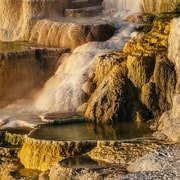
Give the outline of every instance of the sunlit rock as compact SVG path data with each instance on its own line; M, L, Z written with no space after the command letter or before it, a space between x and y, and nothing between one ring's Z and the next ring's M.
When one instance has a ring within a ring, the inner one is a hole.
M143 172L151 171L151 172L156 171L166 171L170 170L174 174L174 178L179 177L179 171L180 159L179 155L180 145L178 144L174 145L166 145L159 147L154 150L153 150L148 154L147 154L138 160L128 167L128 170L131 172L139 172L139 171Z
M113 120L114 119L125 120L127 117L127 106L130 106L129 101L131 97L132 93L130 89L132 89L131 84L126 77L127 71L126 67L123 62L125 57L125 56L115 52L114 54L108 54L104 56L100 56L98 59L98 62L95 69L95 76L93 80L96 83L97 87L93 94L91 96L88 102L87 108L85 114L88 118L94 121L99 122L109 122Z
M31 138L26 137L23 144L18 156L19 156L21 162L26 168L43 170L44 171L48 169L52 166L59 161L68 157L76 155L85 153L92 149L96 144L95 142L87 141L88 142L74 141L54 141L38 140Z
M106 162L110 163L114 163L126 166L134 161L139 157L141 157L149 152L154 148L158 147L161 144L159 143L158 145L158 142L149 140L142 140L138 139L140 140L124 141L115 142L111 141L107 142L102 142L100 141L98 142L96 147L91 150L88 154L92 159Z
M89 24L85 23L85 24L70 22L62 22L57 20L53 21L49 20L39 20L35 25L32 30L31 36L29 41L36 44L48 46L54 46L73 49L80 45L81 45L90 41L104 41L110 38L114 33L115 29L113 25L107 24Z
M174 63L176 71L177 76L176 91L173 92L170 97L171 97L172 105L172 109L166 112L164 112L160 119L158 123L157 132L153 134L155 135L153 136L160 138L160 139L164 139L176 142L180 142L180 130L179 132L180 126L180 79L179 75L180 69L180 40L179 36L180 18L174 18L172 22L171 30L169 38L168 57L170 61ZM169 80L168 83L170 82Z
M35 0L20 0L16 1L12 0L1 0L0 7L0 40L3 41L25 40L28 40L30 36L31 30L35 22L39 19L50 17L58 16L62 16L65 8L68 7L68 1L66 0Z
M169 12L175 10L178 6L180 2L179 0L171 0L171 2L170 2L166 0L142 0L142 8L143 8L145 12L158 13L165 12Z
M142 57L136 56L128 56L127 60L128 76L128 77L132 82L135 86L135 87L140 88L149 81L153 73L154 69L155 61L154 57L148 56L140 56Z

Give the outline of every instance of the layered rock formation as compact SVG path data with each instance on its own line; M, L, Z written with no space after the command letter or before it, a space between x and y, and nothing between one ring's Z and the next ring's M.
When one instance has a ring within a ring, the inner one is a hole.
M35 22L39 19L50 17L58 16L62 16L63 14L64 9L68 7L68 1L64 0L43 0L45 1L37 0L38 1L30 0L21 0L17 1L11 0L2 0L0 4L0 27L1 25L0 34L0 40L3 41L25 40L28 40L30 36L31 30Z
M172 95L175 91L177 82L175 66L167 57L168 38L170 30L171 24L170 22L172 18L178 16L178 12L166 15L162 14L154 20L152 28L148 33L140 33L125 44L123 52L125 53L127 57L121 54L114 55L113 53L98 57L98 62L95 69L93 82L96 84L96 89L89 100L85 115L94 121L99 122L108 122L114 119L120 121L126 119L140 121L150 119L158 116L172 107Z
M62 0L52 0L54 1L47 0L43 1L37 0L39 1L27 0L29 1L22 0L15 2L11 0L2 0L0 6L0 23L1 27L0 32L0 41L13 41L18 40L25 41L29 41L32 43L49 46L64 47L73 49L78 46L89 41L102 41L106 40L111 37L114 32L114 28L112 26L103 24L104 25L77 25L77 23L65 23L66 20L62 19L65 10L72 5L70 1ZM56 20L47 20L48 18L54 19Z
M52 46L59 47L74 49L78 46L91 41L104 41L108 39L113 35L115 30L114 26L109 24L104 24L102 21L102 24L85 24L70 22L64 22L53 20L55 21L49 20L39 20L35 25L32 30L31 34L30 39L29 38L30 43L48 46Z
M18 155L20 159L22 164L27 168L34 169L38 169L44 171L48 169L52 166L59 161L68 157L86 153L87 152L91 150L96 144L96 142L90 141L85 142L75 141L69 141L65 142L61 141L54 141L38 140L31 138L26 137L24 141L23 145Z
M36 48L34 49L24 50L17 52L1 52L0 55L0 88L1 106L3 106L12 101L21 97L25 95L33 89L38 87L42 85L52 74L54 71L56 66L55 66L58 61L60 56L64 53L70 51L67 49L54 49L52 48L48 49L44 48L40 49ZM11 74L10 74L6 72L11 72Z

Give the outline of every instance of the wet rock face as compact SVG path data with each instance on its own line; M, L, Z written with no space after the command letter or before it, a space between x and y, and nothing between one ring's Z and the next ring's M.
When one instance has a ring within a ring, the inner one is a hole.
M85 153L91 150L96 144L95 142L82 142L78 141L78 142L69 141L65 142L61 141L55 141L37 140L29 138L25 138L25 140L21 149L18 155L22 164L27 168L34 169L38 169L44 171L48 169L57 162L68 157L76 155Z
M1 101L1 105L3 106L10 101L10 102L13 100L23 96L31 90L40 86L51 76L55 69L55 66L59 58L64 52L68 52L70 50L66 49L42 49L38 49L34 49L15 52L4 52L0 53L0 97L3 97L4 101ZM10 74L8 73L6 72L10 72Z
M50 0L52 1L46 0L35 0L37 1L31 0L20 0L16 1L12 0L3 0L1 1L0 10L0 27L1 25L0 34L0 40L3 41L24 40L28 40L30 35L31 29L37 20L42 18L58 16L62 16L65 8L68 7L68 1L66 0Z
M78 24L69 22L65 23L60 22L56 21L45 20L41 20L36 23L33 29L29 40L31 43L48 46L52 46L59 47L68 48L72 49L72 50L78 46L91 41L104 41L110 38L114 33L115 29L113 25L105 24L89 24L91 25L83 24Z
M131 91L133 88L132 84L129 81L126 77L127 71L124 60L126 56L125 56L120 52L113 52L115 53L105 55L105 56L98 57L98 61L96 66L95 69L95 75L93 81L95 85L96 83L97 88L96 89L91 96L88 102L87 108L85 114L90 119L99 123L104 122L110 122L114 119L119 119L124 120L128 118L127 115L127 106L131 106L129 99L132 98L133 94Z
M172 107L172 96L175 92L177 80L177 75L175 65L168 59L167 55L168 39L171 26L171 18L178 15L172 13L170 16L166 15L160 15L154 19L151 31L147 33L140 33L135 37L129 40L125 45L123 52L127 55L117 54L114 52L99 57L95 70L95 76L93 80L97 87L89 99L85 115L92 120L98 122L108 122L114 120L134 120L138 121L147 120L158 116Z

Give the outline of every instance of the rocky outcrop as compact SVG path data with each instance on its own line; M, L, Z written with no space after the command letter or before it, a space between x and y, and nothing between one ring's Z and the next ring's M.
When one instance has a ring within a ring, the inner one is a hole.
M169 3L168 1L164 0L142 0L142 6L145 12L155 13L168 12L172 11L180 7L178 7L178 6L180 2L179 0L173 0Z
M148 139L133 139L135 140L115 141L98 141L97 146L91 150L88 154L91 158L95 160L107 162L107 163L118 164L124 167L125 167L133 162L138 158L141 157L149 152L153 149L159 146L160 146L161 142L158 142L154 140Z
M159 138L176 142L180 142L180 134L179 130L180 126L180 79L179 75L180 71L180 53L179 48L180 50L179 26L180 22L180 18L174 18L172 22L172 26L169 38L168 55L168 56L170 60L175 66L177 76L176 91L170 96L172 99L172 109L166 112L164 112L159 121L157 127L157 132L153 135Z
M171 24L170 22L172 18L178 16L178 13L169 13L168 15L164 14L158 15L153 22L152 29L147 33L142 32L127 42L124 47L123 52L119 53L114 52L98 57L97 63L95 67L93 82L96 86L95 90L92 94L88 102L86 111L85 112L85 116L94 121L99 122L108 122L114 120L129 120L142 121L157 117L164 112L168 110L172 107L172 95L175 91L177 82L175 66L167 57L168 38Z

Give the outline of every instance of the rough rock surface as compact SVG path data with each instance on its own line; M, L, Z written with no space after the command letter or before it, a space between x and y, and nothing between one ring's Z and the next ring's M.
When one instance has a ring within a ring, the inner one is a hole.
M55 141L37 140L32 138L26 137L22 147L18 155L22 164L27 168L36 169L44 171L48 169L58 161L59 161L68 157L76 155L85 153L92 149L96 144L96 142L94 142L88 141L83 143L80 141Z
M84 155L77 157L72 157L61 161L55 165L47 171L41 174L39 177L41 179L49 177L51 179L68 179L66 180L73 179L87 179L91 180L96 179L115 179L120 177L124 174L127 173L126 169L127 165L134 161L138 158L152 150L152 149L160 146L161 142L157 142L152 140L148 140L138 139L140 140L124 141L98 141L97 146L88 153Z
M30 36L31 30L35 22L39 19L50 17L58 16L62 16L63 14L64 9L68 7L68 1L66 0L50 0L52 1L46 0L20 0L16 1L12 0L1 0L0 11L0 40L3 41L25 40L28 40Z
M161 143L156 141L143 139L135 139L137 140L127 141L113 141L107 142L109 141L102 142L100 141L98 142L96 147L91 150L88 154L91 158L96 160L103 161L108 163L112 163L121 165L125 167L130 164L138 158L141 157L149 152L154 148L158 147Z
M132 179L130 178L139 179L147 179L151 177L151 178L162 179L179 179L180 177L180 159L179 155L180 149L180 145L179 144L165 145L158 148L147 154L138 160L128 167L129 172L137 172L130 174L126 175L121 179Z
M95 90L92 94L87 104L87 108L85 112L85 116L94 121L99 122L107 122L115 120L119 120L120 121L126 119L138 121L146 120L157 117L172 107L172 96L175 92L177 79L175 65L167 58L168 46L168 39L170 31L172 18L178 16L178 13L170 13L169 15L161 14L154 19L152 29L147 33L142 32L128 41L125 45L122 53L111 52L111 53L100 56L97 60L98 62L95 68L93 82L96 86ZM123 55L124 52L127 55Z
M114 55L112 54L105 56L99 58L98 61L97 65L95 69L95 76L93 80L93 81L97 86L96 90L90 98L88 104L85 114L88 118L97 122L107 122L112 120L117 117L118 119L118 114L120 110L121 112L122 117L120 118L125 119L126 113L124 108L127 95L128 91L128 87L130 87L130 84L125 76L126 72L126 67L124 67L122 61L124 60L124 56L116 58L116 52ZM118 65L121 64L122 66Z
M172 27L169 38L168 55L169 58L171 62L173 62L175 65L176 72L177 76L177 80L176 89L175 93L171 96L173 104L172 109L166 112L164 112L159 121L157 126L157 132L153 135L159 138L176 142L180 142L180 130L179 132L180 126L180 79L179 75L180 71L180 38L179 34L180 28L180 18L174 18L172 22Z

